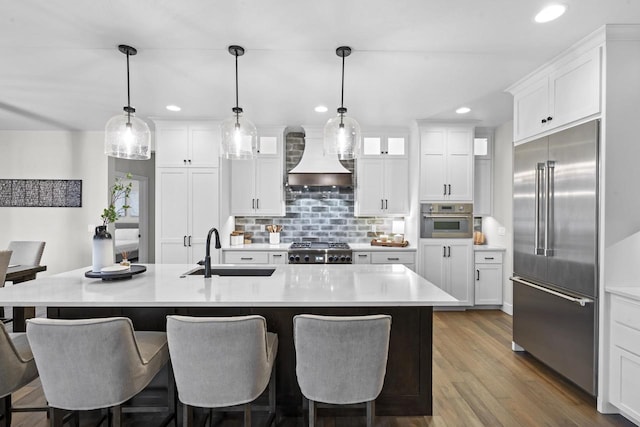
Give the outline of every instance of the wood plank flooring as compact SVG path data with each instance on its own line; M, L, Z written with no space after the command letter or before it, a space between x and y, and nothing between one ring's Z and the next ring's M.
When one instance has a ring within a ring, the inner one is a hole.
M434 312L433 390L434 402L434 415L429 417L378 417L375 424L379 427L520 426L634 426L621 416L599 414L595 408L595 400L525 353L515 353L511 351L511 317L499 311L491 310L476 310L460 312ZM45 427L47 423L45 413L15 413L12 425L18 427ZM17 405L45 403L37 381L15 394ZM319 424L324 427L365 426L364 417L337 417L333 418L321 418ZM158 422L149 418L128 419L127 426L155 426ZM302 419L281 419L278 424L285 427L302 426ZM222 421L222 426L242 426L241 418L230 416ZM260 426L260 418L254 414L254 423ZM83 421L91 421L86 416Z

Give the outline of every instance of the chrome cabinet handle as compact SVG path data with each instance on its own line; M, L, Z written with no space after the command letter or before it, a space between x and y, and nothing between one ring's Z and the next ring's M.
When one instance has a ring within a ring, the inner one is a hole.
M192 245L191 240L192 242L192 237L190 234L188 237L188 246L191 247Z
M493 257L484 257L485 260L492 260L495 258Z
M593 300L586 298L578 298L543 287L527 281L518 276L513 276L515 277L510 277L510 280L533 288L541 291L564 299L578 304L583 307L587 304L595 302Z
M259 199L256 199L256 209L259 209Z
M282 254L274 254L271 256L276 257L282 257Z
M255 199L252 199L252 209L255 209Z
M443 257L446 257L446 246L443 246Z
M381 209L384 209L384 199L381 199Z
M397 257L387 257L387 260L390 261L399 261L399 258Z
M366 257L369 255L365 254L358 254L358 257Z
M449 246L447 246L448 250L448 254L447 257L451 257L451 247Z
M244 260L253 260L253 257L242 257L239 259Z
M476 271L477 275L476 280L479 281L480 279L480 272L478 268Z
M385 209L389 210L388 209L388 199L385 199Z
M544 234L545 238L544 247L544 256L546 257L553 256L553 250L550 246L551 231L550 228L551 224L550 224L552 204L553 199L551 192L551 183L554 176L555 165L555 161L547 161L546 186L546 195L545 218L545 227Z
M183 236L183 246L185 247L187 246L186 241L187 236L185 236L187 235Z
M448 184L448 195L451 195L451 184Z
M443 191L443 195L447 195L447 188L446 184L443 184L444 189Z

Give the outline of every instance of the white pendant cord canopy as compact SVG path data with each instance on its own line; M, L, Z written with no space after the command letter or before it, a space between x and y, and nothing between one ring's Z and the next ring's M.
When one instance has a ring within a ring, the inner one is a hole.
M347 110L344 106L344 70L345 58L351 54L351 48L347 46L342 46L336 49L336 54L342 58L341 102L340 106L337 110L338 115L328 120L324 128L324 145L326 154L336 154L340 160L354 159L359 155L361 140L361 133L360 126L355 119L345 116Z
M220 156L229 159L250 159L255 157L257 152L257 130L254 124L242 116L243 109L239 107L238 96L238 57L244 55L245 50L241 46L233 45L228 48L230 54L235 55L235 80L236 106L232 108L234 115L224 121L221 126L222 132L222 141L221 145Z
M146 123L140 119L135 117L135 108L131 107L130 96L129 57L137 54L137 50L131 46L123 45L118 46L119 51L126 55L127 71L127 105L123 108L124 114L118 115L111 118L107 123L105 127L105 154L109 156L126 159L139 160L146 160L151 158L151 152L150 129Z

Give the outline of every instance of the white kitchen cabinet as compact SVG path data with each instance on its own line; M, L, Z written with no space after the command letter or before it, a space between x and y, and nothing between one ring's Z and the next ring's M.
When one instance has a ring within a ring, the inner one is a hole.
M398 133L391 133L386 131L375 133L365 132L362 139L362 150L361 157L364 158L371 157L375 158L380 157L407 157L408 151L407 143L409 138L406 135Z
M287 251L242 251L234 250L232 251L223 251L223 264L283 264L287 263Z
M426 279L442 289L466 305L474 305L474 291L472 270L473 262L473 247L471 239L421 239L420 247L421 275Z
M426 125L421 124L420 129L420 200L424 202L443 201L473 201L473 175L474 166L473 145L474 131L473 126L469 125L448 126Z
M621 410L623 414L636 422L640 422L640 301L635 300L617 295L611 295L610 354L610 371L609 382L611 403Z
M501 251L475 251L474 255L475 261L475 282L474 297L475 305L502 305L503 301L502 296L503 282L503 255Z
M475 217L484 216L491 216L492 212L492 198L493 188L492 171L493 161L492 157L493 147L493 132L488 130L480 130L476 129L476 138L474 138L474 184L473 214Z
M415 272L415 251L390 250L388 251L353 251L353 264L402 264Z
M357 161L357 172L355 216L403 216L409 214L409 187L408 158L381 157L379 158L364 158Z
M156 263L194 263L204 258L207 233L211 227L219 227L219 168L173 167L156 169ZM217 252L212 249L212 262L217 264L218 258Z
M283 129L279 129L269 133L259 130L258 155L252 160L231 160L230 203L230 214L240 216L285 216L284 189L283 142Z
M573 53L569 56L560 58L525 80L508 89L514 95L514 140L519 141L562 126L586 117L599 113L601 108L601 47L598 46L583 52Z
M221 137L220 123L205 121L155 121L156 129L155 135L156 143L156 167L219 167L219 149Z

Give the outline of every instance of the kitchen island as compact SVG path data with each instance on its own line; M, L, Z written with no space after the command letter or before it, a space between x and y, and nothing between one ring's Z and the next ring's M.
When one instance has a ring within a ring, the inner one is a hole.
M167 314L227 316L232 315L260 314L266 318L269 331L279 334L279 347L277 359L277 403L284 414L299 413L301 404L301 394L296 380L292 320L293 316L300 313L343 315L388 314L392 316L392 325L387 372L383 389L376 406L379 415L432 415L432 306L458 306L457 300L402 265L271 265L275 270L271 276L214 276L210 278L184 274L194 269L194 265L146 265L147 271L126 280L108 281L86 278L84 274L88 267L43 278L18 286L0 289L0 305L23 306L46 306L49 318L74 318L124 316L131 318L137 330L164 330ZM222 265L214 268L230 268L234 266Z

